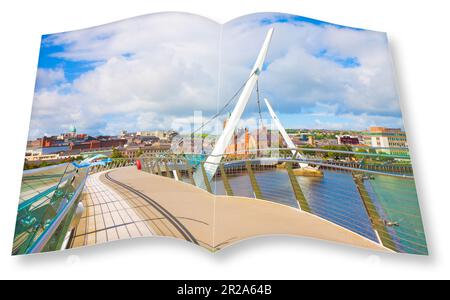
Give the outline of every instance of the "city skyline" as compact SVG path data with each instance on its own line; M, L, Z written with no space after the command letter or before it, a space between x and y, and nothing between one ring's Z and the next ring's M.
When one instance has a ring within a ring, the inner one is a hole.
M80 132L77 128L76 133L84 136L101 137L119 137L122 133L135 135L139 135L140 132L174 132L181 135L185 135L190 133L180 133L175 131L171 129L141 129L130 131L132 130L123 129L116 133L106 135L102 134L91 134L84 132ZM290 128L286 128L286 130L291 131L298 131L299 133L303 130L305 134L310 131L325 132L344 133L348 132L359 133L364 133L369 131L371 127L379 127L377 126L368 126L370 127L361 130L353 129L340 129L318 128L296 128L292 127ZM65 133L63 129L59 130L57 134L46 134L29 139L28 141L39 139L43 137L58 137L73 131L70 127ZM404 132L403 128L397 127L385 127L391 129L398 129ZM241 131L245 129L252 129L244 126L237 129ZM213 131L212 133L207 134L213 136L216 134ZM265 126L265 128L270 129L270 126ZM74 126L73 124L69 126Z
M144 16L83 30L43 36L39 61L29 138L58 134L57 128L68 128L74 122L81 131L94 135L111 135L126 127L132 132L142 128L149 130L190 128L193 110L202 110L206 120L238 89L247 76L261 39L268 26L275 27L274 39L260 81L261 96L269 97L286 128L361 130L372 125L403 128L402 120L392 76L391 60L385 34L331 24L306 18L282 14L258 14L241 17L225 24L222 28L222 40L220 44L220 25L201 17L175 13ZM251 123L259 117L254 93L243 117L244 122ZM129 42L130 32L134 42ZM170 24L166 28L160 24Z

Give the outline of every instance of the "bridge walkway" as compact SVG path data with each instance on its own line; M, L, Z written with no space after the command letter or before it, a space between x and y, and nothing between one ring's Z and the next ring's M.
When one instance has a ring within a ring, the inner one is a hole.
M242 197L213 195L197 187L176 180L139 171L134 167L126 167L91 175L88 180L83 201L87 209L78 227L72 247L76 247L132 237L153 235L174 237L190 241L213 251L220 249L244 239L257 236L279 234L319 238L366 248L384 251L390 251L380 245L346 229L314 215L289 207L268 201Z
M82 200L85 210L74 234L70 247L73 248L103 243L123 239L156 235L171 235L178 237L174 231L165 222L158 213L153 210L147 202L140 197L122 187L110 182L105 177L108 171L92 174L88 177L82 197Z

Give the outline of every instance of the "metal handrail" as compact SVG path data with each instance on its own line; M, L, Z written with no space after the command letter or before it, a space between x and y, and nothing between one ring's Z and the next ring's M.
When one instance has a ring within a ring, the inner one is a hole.
M277 158L278 162L299 162L308 163L324 167L327 167L349 171L364 171L364 173L368 173L376 175L383 175L408 179L414 179L414 177L410 175L385 172L371 170L358 168L346 167L345 166L328 164L315 161L298 159L291 159ZM244 163L247 161L259 161L262 159L260 158L255 158L256 159L233 160L235 161L224 162L225 165L233 163Z
M296 155L299 152L310 152L333 153L348 155L355 155L368 158L373 157L400 159L409 161L411 157L405 155L387 154L361 152L332 149L310 148L303 148L298 147L294 148L272 148L256 149L240 150L236 152L211 155L217 157L225 157L221 163L207 162L209 164L215 165L237 163L244 163L248 161L275 160L279 162L288 162L305 163L314 165L351 171L362 171L374 174L386 175L412 179L413 176L406 174L401 174L367 169L369 168L356 168L349 166L345 166L332 164L332 160L326 159L315 159L301 158ZM198 159L193 160L203 163L209 154L189 153L181 153L165 152L141 157L140 159L152 159L157 158L166 159L170 158L186 160L186 156L193 155L202 155ZM394 148L382 147L375 147L365 146L366 148L375 149L391 149L408 151L408 148L404 148L398 147ZM284 155L277 157L272 157L273 151L283 151ZM410 168L410 164L392 164L386 166L391 166L400 167L404 166Z
M205 174L205 164L217 165L220 172L213 193L235 196L253 197L288 205L321 217L377 242L386 247L397 252L418 253L423 254L427 252L425 239L422 226L402 221L414 217L420 218L416 197L403 198L392 195L392 191L406 191L416 193L412 175L413 171L409 155L361 152L335 149L303 148L288 148L242 149L236 152L217 154L224 158L218 162L207 162L208 153L177 153L169 152L141 157L143 170L156 175L170 177L171 173L183 171L183 178L177 179L211 192ZM320 167L332 169L324 180L308 179L296 179L303 171L294 172L292 165L303 163L319 167L317 174L320 178ZM398 201L409 201L412 211L398 211L394 201L392 205L386 202L381 191L389 191L391 196ZM275 177L265 177L264 173L254 172L268 170L276 167ZM383 150L402 151L409 153L407 148L385 148ZM285 163L283 169L286 173L278 173L280 163ZM337 177L333 170L345 173L342 177ZM198 173L196 180L192 180L193 169ZM381 147L364 147L368 149L381 150ZM289 180L278 186L275 184L283 180ZM392 177L386 182L382 176ZM337 155L323 155L331 152ZM307 183L314 183L313 187ZM228 174L239 175L234 177ZM370 159L376 157L381 159Z
M49 224L44 225L43 231L39 233L39 235L36 240L31 242L31 243L24 251L24 253L36 253L45 251L46 247L55 235L56 234L61 234L56 231L64 225L67 218L71 218L71 212L83 191L87 178L91 172L91 165L78 167L74 164L75 169L68 171L67 168L72 165L68 163L33 170L27 174L46 171L58 167L63 167L65 170L58 183L50 187L27 200L21 203L18 208L18 213L23 212L29 216L29 212L24 211L29 208L35 203L44 197L59 190L63 182L70 182L78 172L79 180L73 187L74 189L70 193L64 192L61 198L63 202L61 207L51 219L49 218ZM113 160L105 165L103 169L115 168L129 165L129 163L134 161L133 159L123 158L113 159ZM65 236L66 232L61 233ZM33 210L39 207L37 205ZM70 196L70 200L66 198Z
M298 147L294 148L267 148L257 149L241 150L237 152L224 153L215 155L211 154L203 154L207 156L219 157L227 155L243 155L251 153L265 152L272 151L289 151L310 152L338 153L342 154L357 155L375 157L399 158L404 159L409 159L410 157L409 155L383 154L377 153L359 152L342 150L334 149L310 148L305 148ZM408 151L408 148L388 148L384 147L383 149L388 149ZM199 155L199 153L182 153L185 154L190 154L195 155L195 154ZM382 148L377 148L371 147L370 149L380 149Z
M26 175L29 175L38 172L46 171L54 168L63 167L68 164L70 163L66 162L61 164L51 165L49 166L32 169L24 170L23 173L24 177Z
M33 245L26 253L37 253L42 251L42 250L52 237L55 232L62 222L67 215L69 211L78 198L81 192L83 191L85 182L88 175L87 171L72 197L66 204L62 210L58 213L51 223L39 237L37 241Z

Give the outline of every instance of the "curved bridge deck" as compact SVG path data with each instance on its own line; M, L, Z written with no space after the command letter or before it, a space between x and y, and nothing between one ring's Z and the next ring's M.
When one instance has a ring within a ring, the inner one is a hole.
M134 167L126 167L90 175L87 181L83 198L83 203L87 208L77 229L71 247L77 247L128 238L153 235L174 237L190 241L213 251L223 248L240 240L257 236L276 234L291 235L318 238L383 251L390 251L378 244L348 230L314 215L289 207L267 201L235 196L216 196L196 187L176 180L139 171Z

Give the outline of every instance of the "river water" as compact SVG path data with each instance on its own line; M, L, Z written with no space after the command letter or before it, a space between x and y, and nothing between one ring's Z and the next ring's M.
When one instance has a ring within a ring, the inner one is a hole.
M310 177L298 176L297 179L304 194L314 214L355 232L374 241L378 241L373 229L369 218L350 172L324 170L324 177ZM415 186L413 180L380 175L376 175L373 180L366 180L365 185L380 215L385 220L395 222L400 226L387 227L400 252L423 254L427 253L426 243ZM298 207L286 170L278 169L272 169L263 171L255 171L256 178L264 199L294 207ZM244 172L238 172L228 176L234 195L254 198L253 191L248 174ZM224 195L225 191L222 180L219 176L211 183L214 193Z

